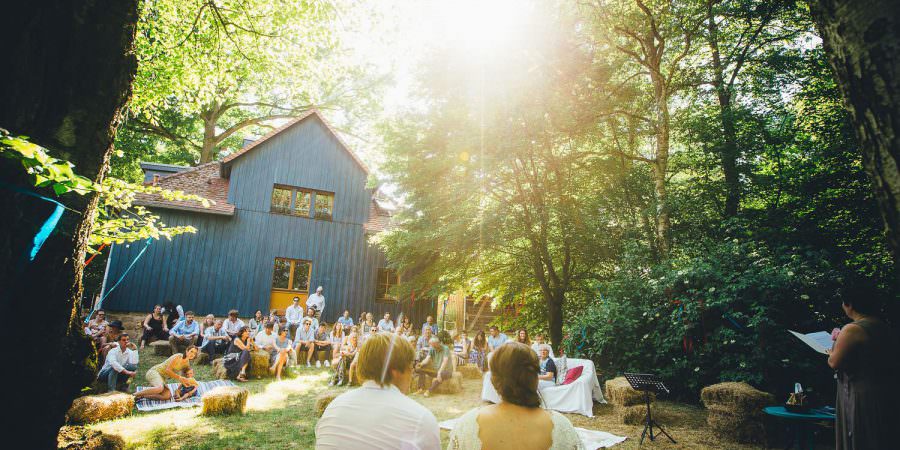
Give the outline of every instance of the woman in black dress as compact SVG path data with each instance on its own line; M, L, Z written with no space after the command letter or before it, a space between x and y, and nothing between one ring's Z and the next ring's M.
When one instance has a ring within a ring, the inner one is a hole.
M146 346L144 345L155 340L167 340L169 336L169 328L165 322L161 312L162 308L160 305L155 305L152 313L148 314L142 323L143 329L143 334L141 338L140 347L142 349Z
M854 321L844 326L837 337L833 350L829 353L828 363L837 373L836 425L836 450L879 449L893 448L891 433L900 426L896 410L897 343L896 337L888 325L875 316L879 311L874 290L865 289L855 291L846 296L842 306L845 314Z
M251 357L250 352L257 350L254 342L250 336L249 326L243 326L238 332L235 338L231 343L224 358L224 366L227 372L228 377L242 382L247 380L246 375L246 371L251 361Z

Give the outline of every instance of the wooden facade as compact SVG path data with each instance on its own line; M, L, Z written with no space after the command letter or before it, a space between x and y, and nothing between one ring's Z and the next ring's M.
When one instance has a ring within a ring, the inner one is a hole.
M224 180L206 180L207 185L223 184L227 190L227 203L234 211L215 213L180 203L169 205L159 201L146 201L168 225L193 225L198 233L178 236L171 241L155 241L104 302L104 307L117 310L148 311L154 304L172 301L200 314L212 313L220 316L235 307L242 316L251 316L256 309L267 311L278 293L273 287L273 272L276 258L309 262L308 291L322 285L327 302L322 316L330 323L347 308L355 320L362 311L374 312L377 317L385 312L409 314L417 323L433 312L430 302L385 302L375 298L377 270L388 266L383 253L368 242L377 209L370 190L366 188L368 172L315 112L296 120L253 143L240 152L209 168L198 168L197 172L207 170ZM333 193L333 207L330 220L275 213L271 211L273 187L278 185L299 187L315 191ZM111 251L104 289L109 289L124 273L144 244L134 243L128 246L116 245ZM179 188L178 179L187 180L192 174L183 172L161 179L160 187ZM309 292L287 291L288 299L296 293L304 302ZM202 195L203 176L193 184L201 184L198 194Z

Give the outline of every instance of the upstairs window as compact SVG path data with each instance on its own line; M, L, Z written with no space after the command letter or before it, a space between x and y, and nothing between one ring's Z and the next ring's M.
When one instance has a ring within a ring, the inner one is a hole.
M391 294L391 290L399 283L399 278L395 270L387 268L380 268L377 270L376 291L376 302L397 302L397 297Z
M333 193L304 188L280 185L275 185L273 188L270 212L280 214L292 215L300 217L313 218L325 220L333 220L334 197Z

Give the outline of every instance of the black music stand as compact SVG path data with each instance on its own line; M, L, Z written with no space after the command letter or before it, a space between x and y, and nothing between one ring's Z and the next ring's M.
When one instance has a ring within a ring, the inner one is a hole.
M651 441L655 441L654 431L654 427L658 428L660 433L669 438L673 443L677 443L661 426L652 419L650 394L670 393L669 391L657 376L650 374L624 373L624 376L633 389L644 392L645 400L647 409L645 420L645 426L639 444L642 445L644 438L648 433Z

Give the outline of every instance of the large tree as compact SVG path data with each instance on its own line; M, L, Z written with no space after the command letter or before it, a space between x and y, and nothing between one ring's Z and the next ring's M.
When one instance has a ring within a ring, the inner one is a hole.
M51 5L40 2L20 2L0 29L5 65L0 74L0 126L17 135L25 135L53 152L54 156L73 162L78 172L99 182L105 173L120 112L128 98L136 67L133 45L139 9L139 0L57 2ZM95 374L93 346L82 332L76 308L81 299L81 273L92 217L97 204L96 196L67 196L57 199L69 207L33 261L26 256L41 223L53 210L52 204L18 192L31 190L29 177L15 160L0 160L0 208L7 217L0 224L0 265L3 269L0 293L7 316L30 319L7 322L8 344L20 374L6 373L10 384L15 376L26 377L31 389L9 389L6 398L18 411L3 421L8 435L28 435L31 448L55 448L57 433L70 402ZM39 193L53 197L52 191Z

